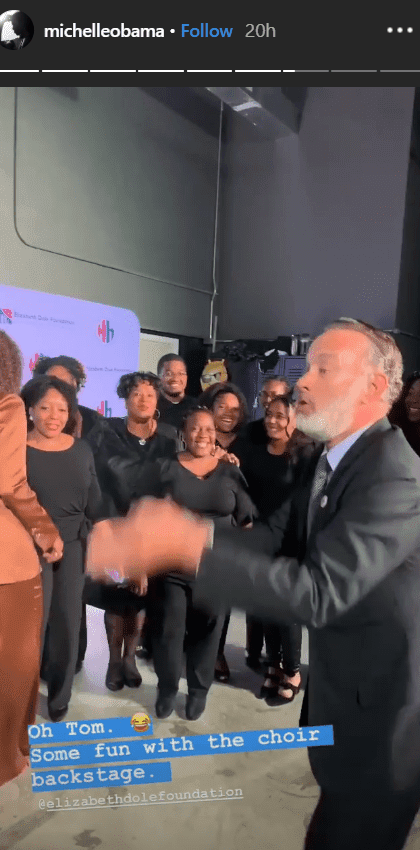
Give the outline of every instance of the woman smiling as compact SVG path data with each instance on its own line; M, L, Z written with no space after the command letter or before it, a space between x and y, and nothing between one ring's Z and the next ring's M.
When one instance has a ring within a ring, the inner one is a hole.
M280 396L270 401L265 410L264 425L267 436L266 444L254 445L245 460L242 468L248 482L250 493L259 511L259 518L264 521L286 502L304 474L308 460L314 449L314 443L296 430L294 408L289 396ZM264 623L247 616L247 632L254 637L248 644L248 666L257 669L260 650L265 637L268 671L259 696L268 700L270 705L291 701L300 688L300 664L302 629L300 625L281 626Z
M157 717L166 718L172 713L182 671L184 640L186 635L185 643L188 695L186 706L186 719L197 720L205 709L207 695L212 681L224 616L223 612L204 612L194 604L194 580L172 571L158 583L154 622L153 658L158 679ZM215 456L216 431L213 416L208 409L198 407L190 409L184 420L183 436L186 448L173 460L162 460L145 469L139 487L142 493L158 497L169 496L178 504L201 515L213 518L216 526L224 525L231 526L233 521L240 526L250 525L255 511L247 492L246 483L238 467Z
M82 595L84 583L84 543L92 520L97 518L100 505L100 491L96 476L92 453L87 443L63 432L67 425L71 423L77 409L75 391L68 383L51 376L40 376L29 381L21 391L28 418L27 463L28 479L40 502L57 525L64 543L64 554L57 566L42 563L42 577L44 600L43 639L45 639L47 624L49 637L48 667L45 674L48 685L48 706L52 721L60 721L67 712L77 660L82 609Z

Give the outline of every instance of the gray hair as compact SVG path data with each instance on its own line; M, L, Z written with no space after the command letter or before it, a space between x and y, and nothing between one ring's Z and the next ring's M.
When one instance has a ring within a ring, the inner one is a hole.
M403 365L402 354L395 341L389 334L361 321L348 318L341 318L325 327L325 331L335 329L349 329L363 334L370 341L370 362L376 367L382 370L388 379L388 386L385 399L390 407L401 394L403 383L402 377L403 371Z

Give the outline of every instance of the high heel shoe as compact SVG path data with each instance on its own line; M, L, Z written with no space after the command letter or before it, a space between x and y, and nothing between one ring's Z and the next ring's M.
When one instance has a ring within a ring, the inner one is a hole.
M266 702L272 707L280 706L286 704L291 703L299 692L301 688L301 679L299 675L299 682L297 685L293 684L288 679L292 677L286 677L283 671L281 676L279 686L276 691ZM285 691L291 691L292 695L290 697L285 695Z
M279 666L269 666L267 674L264 683L261 687L259 697L261 699L270 699L276 697L281 679L281 672Z

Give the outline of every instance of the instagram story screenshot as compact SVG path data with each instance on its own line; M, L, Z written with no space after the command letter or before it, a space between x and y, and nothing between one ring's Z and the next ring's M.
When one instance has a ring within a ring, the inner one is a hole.
M74 848L180 850L420 850L420 19L407 5L376 13L360 4L348 11L266 5L249 12L213 5L193 12L152 6L88 4L59 6L29 2L21 9L0 8L0 850Z

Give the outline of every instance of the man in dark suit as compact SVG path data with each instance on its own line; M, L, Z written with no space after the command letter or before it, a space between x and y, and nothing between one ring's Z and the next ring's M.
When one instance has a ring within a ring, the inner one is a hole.
M385 418L402 385L402 358L393 338L362 323L347 320L335 324L314 341L308 354L308 371L298 382L297 428L326 445L315 457L313 475L287 506L271 517L267 526L239 535L235 530L216 535L212 544L209 525L167 503L145 502L134 508L125 528L99 524L92 536L90 558L93 570L101 570L105 551L112 568L114 553L126 543L124 555L120 556L121 572L133 579L140 562L150 575L173 566L196 573L196 595L204 603L239 607L261 617L285 623L300 622L309 629L309 679L299 724L313 726L333 724L334 746L308 748L310 764L322 791L306 836L306 850L402 850L420 804L420 461L399 430Z

